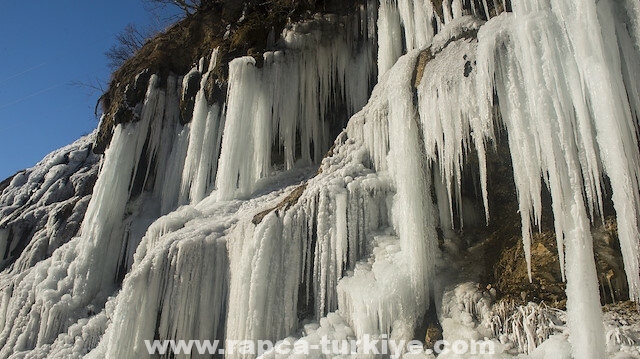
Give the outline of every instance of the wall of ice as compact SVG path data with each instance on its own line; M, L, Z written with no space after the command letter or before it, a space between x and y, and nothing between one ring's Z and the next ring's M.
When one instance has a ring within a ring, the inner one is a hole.
M185 85L194 72L203 78L195 103L192 122L182 126L179 120L179 107L183 78L151 76L144 102L132 109L139 120L115 127L111 145L107 150L78 237L69 240L45 260L40 261L19 275L7 275L2 286L0 356L32 351L35 356L80 355L88 353L99 342L86 336L103 335L106 317L120 316L120 299L108 299L120 290L123 278L130 271L135 260L141 261L158 244L148 235L141 241L149 226L161 215L173 212L180 205L196 204L207 197L227 200L251 195L279 169L307 168L320 161L330 146L331 134L339 131L351 115L365 105L375 77L375 8L362 7L352 17L321 16L286 28L275 51L264 54L264 66L259 70L254 58L241 58L232 63L227 96L210 103L206 88L208 75L217 65L217 50L184 78ZM210 301L200 305L208 310L217 305L214 315L221 324L190 333L208 336L224 332L226 294L227 276L221 275L217 286L213 286ZM162 304L169 288L177 294L174 302L191 309L184 296L188 290L160 275L157 287L145 309ZM165 323L163 338L191 332L176 320L183 312L168 309L157 319ZM180 246L187 255L183 266L170 256L166 273L182 273L182 266L193 267L192 255L201 256L202 252L181 242ZM226 241L218 240L218 249L209 248L221 258L213 268L216 273L228 270ZM156 314L151 314L149 325L132 328L153 336L156 331ZM169 231L164 222L158 225L157 239ZM0 239L15 246L10 233L2 231ZM283 153L281 162L270 157L272 153ZM15 196L11 189L3 192L9 201ZM148 269L159 275L155 262ZM101 320L85 321L97 313ZM202 270L203 276L212 276L212 270ZM246 138L247 142L229 141L233 138ZM216 240L210 242L200 244L208 248ZM22 257L33 256L33 251L28 251ZM31 187L23 186L22 191L32 191ZM120 349L131 354L131 348ZM248 101L256 107L246 107ZM84 337L79 343L79 331ZM201 289L196 283L192 290Z
M605 178L611 186L630 291L638 300L640 284L638 267L640 154L638 149L640 9L633 1L526 1L513 4L513 12L494 17L507 3L444 1L440 10L427 0L383 0L380 4L370 1L351 17L321 16L286 28L275 50L258 59L246 57L231 61L226 98L213 101L207 95L208 75L218 65L216 50L183 78L151 76L145 101L135 108L140 121L116 126L78 235L33 264L33 238L14 266L21 262L19 276L9 269L0 275L0 357L145 357L144 339L297 339L317 340L321 332L336 337L373 335L410 340L432 302L443 312L443 283L438 283L438 231L463 224L462 174L473 173L487 222L496 216L489 207L486 158L501 131L508 136L522 225L523 244L529 260L532 232L541 220L543 187L550 191L560 259L567 279L567 321L575 358L604 358L605 342L590 228L602 213ZM193 76L202 79L190 123L179 123L180 93ZM8 243L9 233L0 225L0 245ZM77 162L94 169L88 155ZM5 189L3 201L20 197ZM301 328L303 319L319 322ZM470 155L478 167L468 169ZM524 343L530 352L536 341Z

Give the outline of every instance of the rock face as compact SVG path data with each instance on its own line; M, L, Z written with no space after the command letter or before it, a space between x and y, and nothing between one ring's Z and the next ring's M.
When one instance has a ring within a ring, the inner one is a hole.
M513 246L498 253L499 259L495 269L496 287L505 298L519 302L543 302L558 308L564 308L566 304L566 285L561 273L557 252L555 233L548 231L534 234L532 249L532 277L530 281L527 271L527 266L523 250L520 241L516 242ZM622 259L615 231L615 219L608 219L604 224L593 227L593 232L596 262L600 287L601 303L605 304L628 300L628 287L623 267Z
M512 247L498 254L500 258L495 269L497 279L496 288L508 298L525 303L530 301L539 303L543 301L555 307L564 308L566 299L565 286L561 273L555 241L555 235L552 231L539 234L535 234L532 247L532 282L530 282L523 249L519 242Z
M629 296L628 285L625 274L617 231L617 221L613 218L607 218L602 225L596 226L593 232L596 261L600 286L601 300L602 304L609 303L614 303L628 300Z

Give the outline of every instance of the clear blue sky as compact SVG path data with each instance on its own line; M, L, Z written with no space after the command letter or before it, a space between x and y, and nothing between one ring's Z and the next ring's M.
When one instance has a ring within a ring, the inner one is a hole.
M49 152L68 144L97 127L98 121L94 115L94 108L100 93L73 83L107 83L110 73L104 53L114 44L114 36L130 22L141 28L150 25L163 28L167 25L166 20L169 9L157 17L146 10L141 0L36 0L30 1L0 0L0 181L19 170L33 166Z

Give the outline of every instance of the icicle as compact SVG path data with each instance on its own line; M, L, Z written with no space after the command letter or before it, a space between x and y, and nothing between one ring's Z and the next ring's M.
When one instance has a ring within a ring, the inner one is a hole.
M445 25L446 24L447 24L453 20L453 15L451 11L451 0L447 0L442 2L442 10L444 18L442 19Z
M207 124L208 106L203 90L201 89L196 96L192 121L187 126L189 129L189 142L182 176L180 196L180 204L186 204L190 202L189 194L191 186L198 172L199 162L203 149L203 145L205 133L205 129ZM191 77L188 74L184 81ZM203 78L202 83L207 81Z
M379 31L378 36L379 45L378 54L378 74L379 78L393 66L402 53L402 36L400 24L400 20L397 8L392 0L385 0L381 2L379 12L378 27Z
M213 188L217 172L218 158L224 120L223 104L217 103L209 105L206 96L206 89L209 78L217 63L218 49L216 48L212 53L209 65L209 72L205 73L200 82L200 89L196 95L192 120L186 127L189 133L188 139L189 141L184 161L179 200L179 204L197 203L206 197ZM186 75L184 87L190 76ZM180 161L179 157L173 160Z
M523 238L528 259L530 261L530 209L537 225L540 217L540 173L544 176L551 193L556 233L560 258L564 258L563 244L567 246L566 261L569 324L574 342L573 348L575 357L602 357L604 348L597 282L589 224L584 196L589 201L588 208L595 202L601 208L599 176L600 159L611 180L619 224L627 229L620 232L621 243L628 248L630 237L637 242L637 149L632 122L624 96L611 96L624 87L622 79L612 73L621 66L616 58L617 50L603 51L595 34L587 40L584 34L591 31L611 37L613 25L605 10L600 13L604 23L600 29L593 18L593 5L554 4L549 9L543 4L533 2L529 4L517 3L513 6L519 20L507 16L495 24L498 28L485 27L479 32L480 43L488 47L479 51L480 74L492 76L484 62L497 62L495 87L508 133L523 225ZM634 267L629 282L633 292L637 269L637 252L623 249L626 265ZM490 83L494 80L484 77L483 81ZM574 50L574 57L565 56ZM491 93L485 93L483 98L488 99ZM618 131L626 127L625 134ZM616 152L616 158L609 157Z
M182 176L185 165L189 142L189 126L185 126L177 125L175 131L173 144L171 149L171 153L168 157L168 162L165 173L165 177L161 191L161 213L166 214L175 209L180 202L180 196Z
M221 105L215 102L209 109L206 119L206 125L205 134L203 140L203 149L194 182L190 194L191 203L197 203L203 199L213 187L214 182L217 171L217 166L221 137L220 125L224 123L224 118L222 112Z
M335 282L337 283L343 276L343 270L348 262L348 252L349 246L347 209L348 201L348 197L347 193L337 193L335 200L335 222L334 226L335 230L336 254L336 261L338 264L338 270L336 270L336 277Z
M638 181L640 177L640 161L638 155L636 133L621 78L611 73L607 74L606 69L616 68L614 64L603 63L600 68L603 79L590 79L589 83L594 110L597 138L605 170L611 181L614 205L617 214L619 235L625 264L625 270L630 287L630 297L635 300L640 300L640 277L638 273L639 263L639 246L640 236L639 223L640 197ZM605 54L612 55L610 51L602 49ZM604 89L602 83L611 85ZM593 71L584 67L581 71ZM603 59L607 61L620 61L611 59Z
M283 233L283 221L274 214L269 214L254 231L248 227L237 233L238 237L232 238L230 245L231 277L228 318L239 318L227 325L226 338L240 338L250 340L276 340L284 337L293 331L297 324L296 310L299 278L301 241L293 240Z
M400 19L405 20L402 22L403 26L404 34L405 48L411 50L416 48L415 40L416 26L414 20L414 16L416 9L414 9L414 1L408 0L397 0L397 6Z
M390 69L400 56L405 52L426 47L432 40L435 34L431 24L437 18L431 0L385 0L380 3L378 25L379 30L378 43L378 74L380 80L383 74ZM454 17L462 16L462 6L459 0L455 0L455 5ZM452 19L445 0L443 4L449 17L446 23Z
M164 112L163 108L156 109L159 97L164 96L157 87L158 80L156 76L152 76L144 105L140 122L116 127L111 145L105 154L105 162L98 180L82 226L82 236L88 238L89 245L84 246L70 269L71 273L76 276L74 286L74 293L80 293L90 299L102 287L110 285L114 280L118 256L106 257L102 253L118 253L123 244L122 239L123 233L122 222L126 205L129 199L131 189L149 133L150 124L156 112L161 116ZM157 143L150 142L146 148L156 149ZM91 265L91 270L86 266Z
M225 323L225 306L227 295L228 260L225 241L220 240L218 232L208 236L195 236L186 240L178 235L171 235L164 238L164 243L156 248L143 259L138 261L132 275L128 277L118 298L119 303L112 318L111 329L105 335L108 344L105 357L122 357L143 356L148 354L143 341L157 338L161 340L191 338L207 338L211 340L221 340L224 334L220 329ZM134 320L136 325L129 325Z
M253 186L259 177L268 175L269 169L262 167L270 164L270 150L260 144L270 143L271 131L266 131L265 127L271 128L270 109L265 108L268 104L260 79L258 71L255 66L255 60L250 57L233 60L229 65L230 69L229 82L228 107L219 165L219 171L217 179L218 197L221 200L231 199L237 196L245 196L253 192ZM237 141L238 138L245 138L247 141Z
M160 136L158 147L158 151L155 157L157 166L155 171L157 178L154 187L154 197L165 201L164 192L165 187L170 186L177 189L175 183L179 183L177 179L169 180L168 177L178 174L178 168L182 169L183 163L173 169L174 162L169 160L175 150L173 146L167 146L166 143L172 143L175 141L179 125L179 80L173 75L167 77L167 85L164 112L162 120L162 131ZM174 208L165 208L161 213L166 213ZM167 201L175 196L167 193Z
M452 11L454 20L456 18L457 18L461 17L463 14L463 6L461 0L453 0L452 3Z
M450 43L445 49L438 49L438 56L427 63L423 71L423 76L418 87L418 104L423 134L423 140L427 157L433 162L439 164L440 176L443 179L448 196L450 219L454 218L453 205L460 211L462 207L460 191L463 167L465 162L465 155L469 150L473 142L479 161L479 170L481 179L482 195L488 221L488 195L486 181L486 158L485 139L493 139L493 128L491 120L481 121L475 94L477 90L474 69L476 46L476 41ZM448 25L451 30L442 32L452 38L455 34L479 28L483 23L471 17L463 17ZM433 44L445 42L438 35ZM467 98L467 101L459 102L458 98ZM429 52L435 51L428 48Z
M483 7L484 11L485 18L490 19L488 18L492 18L491 17L489 9L487 2L487 0L482 0Z
M291 169L297 161L304 165L319 163L330 147L330 126L342 126L346 121L339 112L329 113L344 106L348 116L360 109L366 101L371 83L373 68L371 39L365 37L361 40L359 50L353 53L355 39L352 34L346 31L334 17L326 17L315 20L338 32L337 39L329 42L322 41L327 34L317 29L317 23L311 21L299 23L284 31L283 39L286 49L282 51L264 53L264 66L259 70L255 65L255 59L247 57L234 60L230 64L230 72L227 108L217 182L219 199L226 200L251 194L257 181L270 175L272 171L271 152L275 143L283 148L285 168ZM296 158L296 138L300 139L300 158ZM246 137L247 142L239 143L235 138Z
M435 261L433 257L437 250L437 235L435 231L436 225L430 188L425 171L426 165L423 159L418 135L417 116L412 102L411 79L415 65L418 52L414 53L401 59L394 68L396 72L389 78L394 90L389 92L389 136L390 144L389 161L393 163L390 167L395 176L397 191L394 206L394 215L399 226L398 232L402 249L407 255L408 265L410 269L413 288L418 306L426 307L428 303L430 284L433 274Z

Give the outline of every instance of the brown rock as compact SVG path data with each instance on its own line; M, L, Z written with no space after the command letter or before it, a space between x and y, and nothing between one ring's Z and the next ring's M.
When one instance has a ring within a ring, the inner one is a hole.
M433 324L430 324L427 330L425 338L425 349L434 349L436 343L441 340L443 339L442 330L440 327Z

